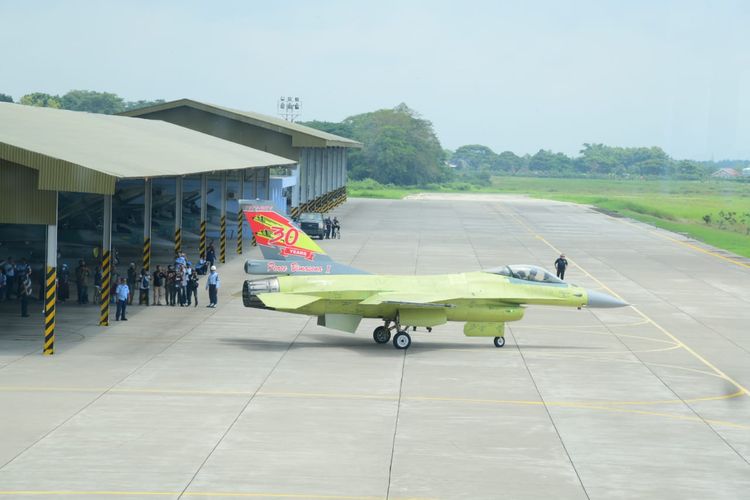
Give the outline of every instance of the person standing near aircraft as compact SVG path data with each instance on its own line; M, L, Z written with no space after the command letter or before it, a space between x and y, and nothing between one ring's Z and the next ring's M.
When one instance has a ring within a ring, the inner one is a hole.
M176 300L177 291L176 276L176 272L172 265L168 265L167 269L165 282L166 284L166 303L171 306L175 306Z
M130 290L125 277L119 277L119 283L115 291L116 301L116 321L127 321L125 314L130 295Z
M206 258L207 264L209 268L214 267L214 265L216 258L215 248L214 247L213 242L212 242L208 245L206 253Z
M553 263L556 269L556 273L557 277L563 280L568 263L567 259L566 259L564 254L561 254L559 258Z
M29 266L25 271L20 277L20 287L19 294L21 306L21 317L29 317L28 310L28 300L32 293L31 270Z
M80 260L79 265L76 269L76 281L78 296L78 304L88 304L88 285L90 277L90 273L89 269L86 265L84 260Z
M209 293L209 305L206 307L215 308L218 300L218 290L220 287L220 279L215 266L211 266L211 271L207 279L206 288Z
M162 305L162 299L165 295L164 290L166 275L162 270L160 265L157 265L155 270L153 274L153 305Z
M133 296L135 289L137 278L138 277L134 262L131 262L127 271L127 283L130 294L128 300L128 304L132 306L133 300Z
M139 281L139 305L144 305L148 306L149 304L150 277L148 272L143 267L140 272Z
M187 294L187 305L189 306L191 303L191 299L194 300L194 307L198 307L198 295L199 281L198 274L195 270L188 275Z

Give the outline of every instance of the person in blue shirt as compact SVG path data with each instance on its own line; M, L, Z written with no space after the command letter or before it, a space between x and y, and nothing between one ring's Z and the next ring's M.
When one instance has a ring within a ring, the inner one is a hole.
M130 290L125 278L126 277L121 277L118 285L115 291L116 301L116 321L122 320L123 321L127 321L127 318L125 317L129 294L130 294Z
M216 307L218 298L218 291L220 284L219 276L216 270L216 266L211 266L210 270L211 270L206 282L206 288L209 293L209 305L206 307L214 308Z

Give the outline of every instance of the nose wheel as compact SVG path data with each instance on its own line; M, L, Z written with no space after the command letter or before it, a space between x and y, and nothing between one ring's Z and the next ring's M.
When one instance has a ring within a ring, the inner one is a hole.
M500 348L504 346L505 345L505 341L504 337L495 337L494 339L494 343L495 347Z

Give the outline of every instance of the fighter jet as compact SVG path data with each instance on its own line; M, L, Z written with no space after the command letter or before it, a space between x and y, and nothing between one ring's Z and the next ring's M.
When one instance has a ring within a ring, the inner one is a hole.
M247 307L316 316L318 326L354 333L362 318L380 318L385 323L373 330L373 339L378 345L391 341L396 349L408 349L412 342L409 331L414 332L419 327L431 332L433 327L452 321L465 322L463 334L470 337L491 337L496 348L505 346L505 323L522 319L527 305L603 308L621 307L629 305L613 296L564 282L542 268L531 265L509 265L477 272L421 276L373 275L333 261L303 232L284 216L275 212L271 202L250 202L241 200L240 204L266 260L251 260L246 262L245 269L248 274L272 274L276 276L245 281L242 290L243 303Z

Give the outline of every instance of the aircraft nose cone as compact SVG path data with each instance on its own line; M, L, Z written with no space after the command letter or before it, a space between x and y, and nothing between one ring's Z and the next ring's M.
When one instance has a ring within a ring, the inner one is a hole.
M608 294L591 290L587 290L587 294L588 298L587 303L587 307L598 308L611 308L628 306L629 304L618 299Z

